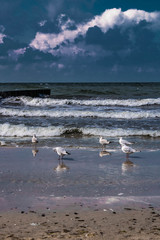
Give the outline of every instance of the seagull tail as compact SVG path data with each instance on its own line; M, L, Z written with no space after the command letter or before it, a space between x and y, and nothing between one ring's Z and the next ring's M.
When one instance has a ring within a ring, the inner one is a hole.
M65 152L69 155L71 155L71 153L67 152Z

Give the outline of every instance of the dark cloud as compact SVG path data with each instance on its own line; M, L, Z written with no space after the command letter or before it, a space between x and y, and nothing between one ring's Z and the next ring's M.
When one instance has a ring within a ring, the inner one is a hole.
M0 17L0 33L4 35L0 42L0 65L1 75L4 81L66 81L107 81L126 80L129 75L131 80L136 79L155 79L157 74L159 74L160 54L160 33L158 28L160 20L155 13L150 14L151 11L160 10L160 4L153 5L153 3L135 0L133 4L128 2L123 3L119 0L114 1L96 0L87 1L81 0L23 0L25 1L17 0L1 0ZM126 10L134 8L133 12L124 13ZM142 9L149 12L140 12L135 9ZM106 13L106 9L112 9L112 11ZM113 9L114 7L123 9Z
M19 59L19 62L25 64L40 63L47 62L49 66L51 63L56 61L57 62L59 58L52 55L53 54L48 53L44 53L37 50L33 50L32 48L28 48L25 53L23 57L22 55Z
M113 51L117 51L121 49L125 49L129 47L129 40L128 31L124 32L122 32L120 28L116 27L113 29L109 29L107 33L103 33L100 28L96 27L89 29L86 35L86 39L85 39L87 44L96 44L102 46L104 49Z

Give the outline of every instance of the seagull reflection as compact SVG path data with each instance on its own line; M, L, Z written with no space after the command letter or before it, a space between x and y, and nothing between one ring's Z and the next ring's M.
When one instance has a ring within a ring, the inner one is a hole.
M132 171L135 166L136 166L133 162L128 159L127 161L126 159L126 161L122 163L122 173L125 173L129 171Z
M53 169L58 173L63 172L67 172L65 171L69 170L69 167L64 164L63 160L59 160L59 164L57 165L58 166Z
M33 158L34 156L35 158L39 150L35 148L36 149L32 149Z
M99 156L101 157L109 155L111 155L111 153L105 150L99 152Z

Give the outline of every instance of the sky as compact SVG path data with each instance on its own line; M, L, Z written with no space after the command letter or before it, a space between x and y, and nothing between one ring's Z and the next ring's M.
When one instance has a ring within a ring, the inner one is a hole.
M0 0L0 83L15 82L98 82L160 82L160 0L154 0L76 0Z

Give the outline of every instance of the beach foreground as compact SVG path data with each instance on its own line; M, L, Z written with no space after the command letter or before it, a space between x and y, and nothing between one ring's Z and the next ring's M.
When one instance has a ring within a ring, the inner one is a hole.
M0 191L0 239L18 239L16 240L31 239L91 239L95 240L104 239L111 240L118 239L143 240L160 239L160 211L159 172L160 168L159 157L159 151L147 152L147 151L135 153L128 160L118 147L115 151L107 149L109 153L102 156L101 149L69 149L72 155L64 157L63 162L58 161L58 156L54 153L52 148L34 148L30 147L24 148L7 148L0 147L0 174L1 178Z
M128 239L133 240L137 239L142 240L160 239L160 210L150 206L147 208L131 208L127 207L114 211L102 208L99 206L83 208L83 206L74 205L69 210L67 209L60 210L49 209L38 211L31 210L23 211L12 210L8 212L1 213L0 218L0 239L18 239L16 240L31 239L70 239L91 239L100 240L98 239L115 240Z

